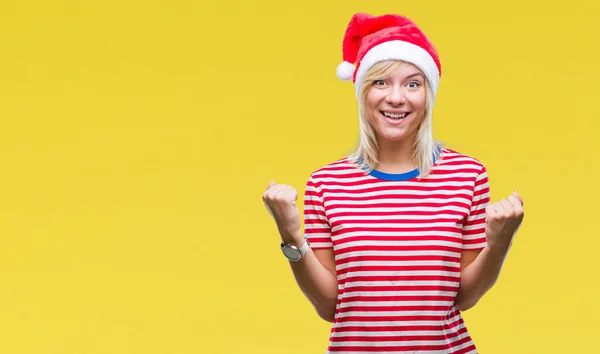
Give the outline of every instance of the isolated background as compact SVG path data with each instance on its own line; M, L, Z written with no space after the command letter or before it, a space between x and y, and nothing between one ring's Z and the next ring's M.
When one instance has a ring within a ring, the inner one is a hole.
M0 15L0 354L59 354L325 353L330 325L320 320L298 289L280 250L275 227L260 198L270 179L296 186L302 194L310 172L347 154L355 145L358 125L352 84L337 80L334 69L341 60L341 39L351 15L358 10L376 15L393 12L412 17L438 47L444 69L434 115L436 137L457 150L483 161L488 169L494 202L517 189L525 199L526 217L497 286L474 308L463 315L481 354L592 352L597 346L599 309L598 152L600 56L597 44L599 2L576 0L550 5L544 1L463 2L431 1L233 1L227 0L115 1L2 1Z

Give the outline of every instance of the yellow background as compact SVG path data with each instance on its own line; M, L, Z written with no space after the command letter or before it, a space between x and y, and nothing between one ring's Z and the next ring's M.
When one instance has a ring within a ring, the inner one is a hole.
M597 40L599 2L577 0L551 5L545 1L460 2L438 1L203 1L5 1L0 6L0 354L182 353L325 353L330 325L320 320L301 294L278 247L279 237L260 197L270 179L296 186L302 192L310 172L345 155L356 143L357 119L352 84L336 80L335 69L341 59L341 39L352 13L360 11L377 15L394 11L413 18L437 46L444 68L434 116L436 137L457 150L480 159L488 168L494 202L517 189L526 201L526 218L497 285L476 307L463 315L481 354L598 352L599 306L598 156L600 57Z

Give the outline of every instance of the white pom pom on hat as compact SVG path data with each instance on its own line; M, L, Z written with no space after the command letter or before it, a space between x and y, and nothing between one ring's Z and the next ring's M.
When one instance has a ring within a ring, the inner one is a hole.
M346 61L344 61L338 65L336 70L336 74L339 79L343 81L348 81L352 80L354 75L355 67L353 64Z

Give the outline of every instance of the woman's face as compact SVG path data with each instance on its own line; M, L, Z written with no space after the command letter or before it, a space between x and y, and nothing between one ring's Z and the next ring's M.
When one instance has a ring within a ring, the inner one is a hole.
M398 142L404 140L414 141L420 124L424 118L426 110L426 98L425 75L414 65L406 63L397 68L387 76L374 81L368 89L366 96L366 115L376 134L378 141Z

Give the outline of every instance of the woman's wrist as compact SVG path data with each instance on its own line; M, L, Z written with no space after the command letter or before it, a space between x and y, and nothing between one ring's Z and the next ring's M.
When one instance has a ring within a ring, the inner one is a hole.
M283 244L287 244L295 246L299 248L304 245L305 239L305 238L299 229L297 232L289 233L282 233L281 236L282 242Z

